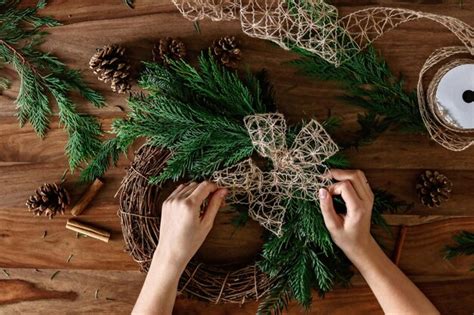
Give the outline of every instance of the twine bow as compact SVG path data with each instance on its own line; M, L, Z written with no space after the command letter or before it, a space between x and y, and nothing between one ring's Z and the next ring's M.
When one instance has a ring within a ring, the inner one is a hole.
M231 188L231 192L229 198L231 202L248 204L250 216L268 230L280 237L288 199L295 198L318 201L318 190L330 184L330 180L323 175L326 169L323 163L338 151L338 147L320 124L316 120L312 120L302 128L294 140L292 146L288 150L286 137L287 127L283 114L252 114L243 119L254 147L260 155L271 160L273 164L273 169L269 171L262 171L251 158L213 174L213 179L219 186Z

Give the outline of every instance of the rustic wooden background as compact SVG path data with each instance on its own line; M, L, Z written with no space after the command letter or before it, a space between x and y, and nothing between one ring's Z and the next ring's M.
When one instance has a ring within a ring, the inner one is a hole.
M58 181L68 165L63 153L65 134L54 119L47 137L41 142L28 125L21 130L16 119L14 100L18 90L18 82L13 71L6 69L7 73L15 82L12 89L0 96L0 221L0 313L72 313L87 312L120 314L130 312L144 279L137 266L124 251L117 211L117 201L113 198L129 160L122 159L118 167L110 170L105 177L106 185L81 219L112 230L112 240L108 244L85 238L76 239L75 234L65 229L66 215L52 220L34 217L25 210L24 201L41 183ZM463 256L446 262L439 253L455 233L461 230L474 231L474 167L473 148L458 153L447 151L426 137L389 132L371 145L349 153L353 166L364 170L373 186L387 189L403 199L416 204L410 213L388 217L396 234L398 223L410 224L401 259L401 267L421 288L444 314L471 314L474 310L474 273L468 271L474 260ZM52 29L44 48L57 55L73 67L83 70L87 81L107 96L108 108L96 109L81 103L78 109L99 116L106 130L114 118L123 115L120 107L126 108L125 98L114 94L87 69L88 60L97 47L114 42L124 45L135 62L150 59L153 43L162 36L181 37L194 55L220 35L234 34L240 36L243 48L243 61L253 69L267 68L276 87L279 109L292 120L310 117L325 118L329 109L349 123L354 122L359 110L336 99L343 92L334 84L321 84L295 74L295 70L284 63L296 57L270 43L245 37L240 31L238 22L200 22L201 33L197 33L192 23L182 18L169 0L137 0L136 9L129 9L119 0L53 0L43 12L61 20L65 25ZM439 47L459 44L454 36L444 29L427 21L411 22L386 35L376 43L394 70L404 74L409 88L414 88L419 69L432 51ZM224 212L218 216L218 223L200 254L205 258L219 261L227 257L237 260L253 255L259 250L258 229L253 225L238 231L230 224L231 214ZM363 280L355 275L352 288L338 289L321 299L315 295L311 314L354 314L381 313L379 306ZM391 1L369 1L335 1L342 14L371 5L401 7L454 16L471 24L474 20L474 1L464 1L462 8L458 0ZM424 208L416 200L414 181L420 171L429 168L439 169L454 181L453 197L439 209ZM215 305L194 300L179 298L176 304L176 314L253 314L257 303L239 305ZM68 185L75 201L86 188L77 184L76 176L68 176ZM382 239L388 251L392 251L394 240L385 234ZM303 312L295 304L289 313Z

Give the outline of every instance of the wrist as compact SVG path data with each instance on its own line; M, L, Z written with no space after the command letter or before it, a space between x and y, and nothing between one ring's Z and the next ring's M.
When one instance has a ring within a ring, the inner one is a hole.
M158 245L153 255L152 265L159 265L174 273L178 273L180 275L185 269L188 261L175 255L169 250L162 247Z
M373 257L375 252L379 249L379 246L373 237L370 234L367 239L357 243L356 245L351 246L347 249L343 249L343 251L348 258L356 265L360 261L364 261Z

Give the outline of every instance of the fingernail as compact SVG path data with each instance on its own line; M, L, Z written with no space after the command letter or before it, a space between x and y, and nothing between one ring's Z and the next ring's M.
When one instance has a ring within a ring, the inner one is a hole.
M320 199L325 199L327 196L327 190L323 188L322 187L319 191L319 195Z

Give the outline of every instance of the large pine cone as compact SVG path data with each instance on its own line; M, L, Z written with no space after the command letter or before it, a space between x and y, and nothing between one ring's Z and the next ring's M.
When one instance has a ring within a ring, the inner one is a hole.
M66 207L69 205L70 201L69 195L66 189L61 185L55 184L46 184L46 183L38 188L33 195L30 196L26 203L28 210L32 212L38 216L43 215L48 216L51 220L57 213L64 214Z
M452 182L444 175L438 172L439 171L426 170L419 176L416 188L419 197L422 204L429 207L439 207L443 201L448 200L452 189Z
M181 40L168 37L164 39L160 39L158 43L154 45L153 51L152 52L154 61L163 64L167 65L169 60L177 60L182 59L186 56L187 52L185 45Z
M130 69L131 67L128 59L125 54L125 49L117 45L109 45L102 48L103 49L98 49L96 53L90 58L89 66L98 77L99 80L106 82L111 82L111 87L114 92L124 93L130 90L131 86L131 76Z
M239 47L239 41L233 36L226 36L221 38L214 41L211 47L211 51L214 56L219 63L226 67L231 69L235 69L238 67L238 63L241 59L241 51Z

